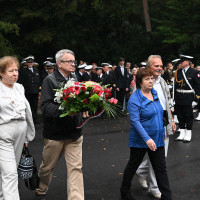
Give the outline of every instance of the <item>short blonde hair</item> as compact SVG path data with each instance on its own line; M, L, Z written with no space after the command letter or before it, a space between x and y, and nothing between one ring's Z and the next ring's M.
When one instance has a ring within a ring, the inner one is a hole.
M1 58L0 61L0 73L1 74L4 74L8 66L9 66L14 63L16 64L19 69L19 62L17 58L13 56L5 56ZM2 78L0 74L0 77L0 79Z

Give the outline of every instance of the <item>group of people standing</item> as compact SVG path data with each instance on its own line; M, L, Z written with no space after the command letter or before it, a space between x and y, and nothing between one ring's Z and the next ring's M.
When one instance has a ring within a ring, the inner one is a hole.
M75 53L70 50L64 49L57 52L55 56L56 64L56 69L51 71L42 81L41 94L41 107L43 119L43 128L44 146L42 154L42 162L39 169L39 175L40 181L39 186L35 191L35 198L38 200L45 200L46 196L51 180L53 171L61 155L64 154L67 168L67 190L68 200L84 200L84 186L82 168L82 150L83 136L81 130L76 128L76 122L82 118L81 113L75 114L60 118L61 111L58 103L54 101L56 89L59 89L62 83L67 83L72 77L77 81L98 81L105 85L109 85L118 99L123 110L126 109L126 95L132 93L128 102L128 109L131 125L129 136L130 157L127 165L124 171L120 192L123 200L135 200L131 193L131 184L133 176L137 173L140 183L143 187L148 188L148 192L156 198L166 200L172 200L172 196L169 183L166 166L166 160L169 142L169 135L176 131L176 127L171 110L171 101L170 88L161 76L163 69L162 58L158 55L150 55L147 61L146 65L134 71L130 75L130 68L124 66L125 60L120 58L119 65L114 68L107 63L102 63L100 68L82 64L78 66L79 72L76 69ZM39 72L33 66L33 58L29 57L26 60L27 66L18 72L19 64L15 57L6 56L0 59L0 161L0 192L0 199L9 200L18 200L19 198L17 175L17 169L23 146L33 139L35 135L34 122L36 118L34 108L30 109L29 103L36 106L36 95L38 103L38 94L40 90L41 83ZM195 71L190 69L189 64L190 57L182 55L180 59L182 66L176 73L174 80L174 84L176 108L181 132L178 141L190 141L192 125L191 107L194 97L199 100L200 94L200 76ZM30 86L26 86L27 76L31 81ZM185 105L182 100L187 98L190 102ZM187 116L183 114L181 109L187 109ZM147 151L149 158L143 159ZM147 176L149 176L149 183L147 183ZM36 80L37 85L34 85L34 80ZM35 92L30 93L31 89Z

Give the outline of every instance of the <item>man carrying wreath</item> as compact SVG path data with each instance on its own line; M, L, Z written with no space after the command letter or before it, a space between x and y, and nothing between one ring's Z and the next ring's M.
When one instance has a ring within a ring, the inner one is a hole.
M60 118L61 111L59 109L59 104L54 101L56 91L63 83L67 83L70 78L74 78L71 74L74 70L75 64L76 62L74 53L70 50L64 49L57 52L55 56L56 62L59 68L50 75L44 79L41 92L41 105L42 113L44 121L43 131L44 143L44 147L42 155L42 162L39 171L40 182L39 186L36 190L36 199L41 200L45 200L45 196L51 181L53 170L62 154L63 152L65 157L67 169L67 190L68 200L76 199L80 200L84 200L84 189L82 169L82 147L83 137L80 129L76 129L76 125L75 121L78 115L74 116L73 115L67 116Z

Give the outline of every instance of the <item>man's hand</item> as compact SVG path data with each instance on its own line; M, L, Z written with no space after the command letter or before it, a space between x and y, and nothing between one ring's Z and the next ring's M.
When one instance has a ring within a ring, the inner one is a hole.
M151 139L150 139L146 141L147 146L153 151L156 151L157 148L155 142Z
M174 121L172 123L172 130L174 134L176 130L176 125Z
M24 143L24 146L27 147L28 147L28 143Z
M130 89L126 88L126 92L127 91Z
M117 91L119 91L119 88L116 88Z

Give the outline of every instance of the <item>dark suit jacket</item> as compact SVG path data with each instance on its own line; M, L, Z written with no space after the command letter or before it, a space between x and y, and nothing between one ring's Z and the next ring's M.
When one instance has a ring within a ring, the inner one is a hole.
M100 76L97 75L95 81L95 82L99 83L103 83L103 75L100 79Z
M39 88L41 84L40 76L39 71L35 68L33 68L33 73L28 67L23 69L19 71L19 77L18 82L22 84L23 85L25 90L25 94L35 94L39 93Z
M82 77L82 81L91 81L92 79L91 75L90 75L86 72L85 72Z
M82 82L83 80L83 75L81 75L78 71L77 73L77 78L79 82Z
M42 70L41 70L40 75L41 85L43 81L49 74L49 73L44 69Z
M44 79L42 87L41 96L41 107L43 118L43 136L48 139L55 140L72 139L76 139L80 137L81 135L81 129L76 129L76 124L75 120L78 115L73 118L68 116L60 118L59 116L62 112L57 108L59 108L59 104L58 103L54 101L56 91L55 90L55 89L59 89L62 84L67 82L65 78L62 76L58 70L56 70L51 74Z
M122 75L121 68L120 66L117 66L114 72L116 81L116 86L117 88L122 89L129 88L129 83L127 75L127 70L128 69L124 68L124 76Z

